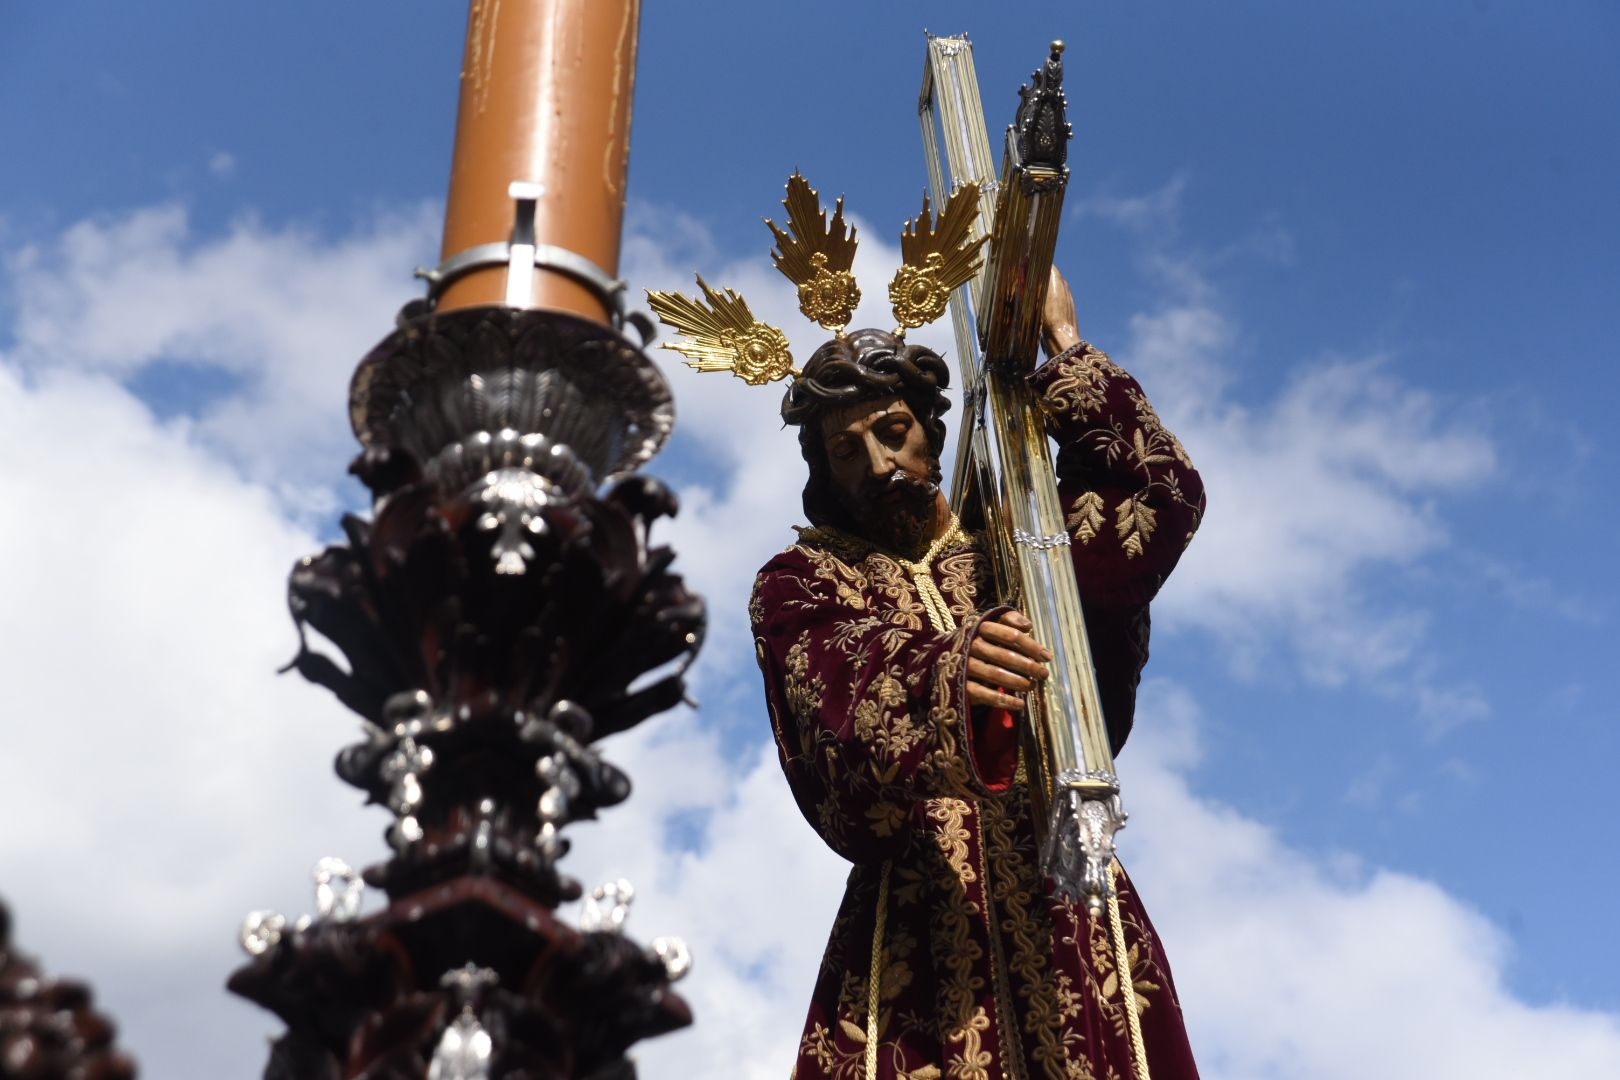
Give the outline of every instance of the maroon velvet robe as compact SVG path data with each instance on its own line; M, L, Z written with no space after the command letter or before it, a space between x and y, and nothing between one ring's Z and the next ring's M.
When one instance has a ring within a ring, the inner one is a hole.
M1122 992L1135 994L1149 1069L1156 1080L1197 1077L1169 970L1158 939L1127 877L1117 883L1131 972L1123 988L1107 921L1053 900L1039 870L1026 796L1005 714L970 709L965 698L966 653L992 595L990 568L979 539L955 528L920 559L910 562L836 529L808 529L760 572L749 608L782 766L805 818L831 847L854 864L818 977L798 1053L797 1080L976 1080L1138 1077ZM1060 448L1058 474L1110 731L1117 748L1129 730L1137 683L1147 655L1147 606L1195 530L1203 507L1202 485L1183 449L1159 421L1135 380L1092 347L1081 345L1054 358L1032 376Z

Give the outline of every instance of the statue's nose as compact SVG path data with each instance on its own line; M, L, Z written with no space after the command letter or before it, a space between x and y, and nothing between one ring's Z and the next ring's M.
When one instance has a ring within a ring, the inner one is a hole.
M873 433L867 433L865 437L865 444L867 449L871 471L874 476L885 476L894 470L894 453L886 446Z

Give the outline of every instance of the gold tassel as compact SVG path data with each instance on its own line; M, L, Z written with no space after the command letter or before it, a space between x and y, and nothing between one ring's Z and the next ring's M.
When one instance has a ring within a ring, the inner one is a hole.
M1141 1029L1134 982L1115 883L1115 862L1111 861L1108 868L1109 880L1109 895L1108 904L1112 941L1116 955L1116 972L1127 1017L1127 1023L1136 1080L1151 1080Z

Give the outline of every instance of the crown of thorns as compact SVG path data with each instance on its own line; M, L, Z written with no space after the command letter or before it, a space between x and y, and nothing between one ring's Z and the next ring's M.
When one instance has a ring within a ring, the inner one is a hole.
M678 331L678 339L663 346L687 356L687 365L701 371L729 371L755 386L802 374L793 362L786 335L779 328L756 319L742 296L730 289L714 289L697 275L702 297L648 290L649 305L662 322ZM787 181L787 230L766 219L777 244L771 253L775 266L797 286L800 311L841 339L862 295L851 270L857 245L856 229L844 221L842 196L837 200L830 223L818 193L796 172ZM889 283L889 298L897 324L896 337L944 315L951 292L976 274L985 237L971 237L980 197L979 185L969 183L955 190L936 219L925 194L921 214L907 222L901 237L902 264Z

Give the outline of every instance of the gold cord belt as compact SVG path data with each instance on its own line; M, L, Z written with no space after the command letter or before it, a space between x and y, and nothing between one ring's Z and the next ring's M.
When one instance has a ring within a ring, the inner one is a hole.
M1110 889L1108 909L1117 974L1127 1018L1128 1031L1136 1080L1151 1080L1141 1028L1134 982L1115 883L1117 863L1111 862L1108 869Z
M933 578L931 567L933 560L944 547L953 542L963 542L966 538L953 515L949 525L941 535L936 538L924 554L917 560L898 560L911 577L926 611L932 628L941 633L949 633L957 628L948 604Z
M882 866L876 906L868 988L865 1058L865 1075L868 1080L877 1080L878 1059L880 994L882 969L883 942L886 925L886 917L891 861L885 861Z

